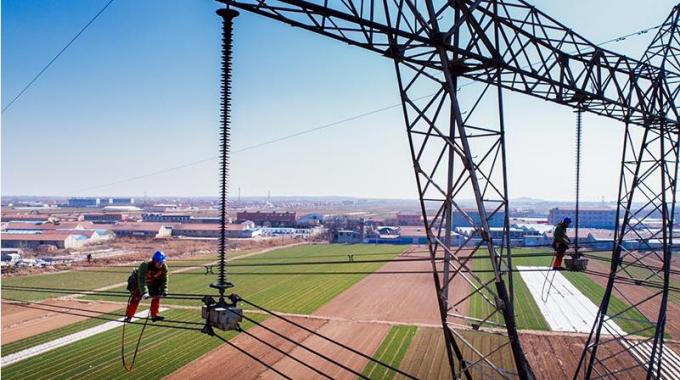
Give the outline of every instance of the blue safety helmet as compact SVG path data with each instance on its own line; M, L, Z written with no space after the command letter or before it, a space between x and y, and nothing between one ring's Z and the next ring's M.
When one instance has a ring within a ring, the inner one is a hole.
M152 259L155 262L165 263L166 259L166 256L164 252L162 251L157 251L153 254Z
M563 221L565 224L570 225L572 223L572 219L568 217L565 217Z

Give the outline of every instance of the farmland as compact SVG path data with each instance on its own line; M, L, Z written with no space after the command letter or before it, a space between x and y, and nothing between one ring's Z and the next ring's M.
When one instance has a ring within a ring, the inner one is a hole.
M85 378L117 379L129 376L122 366L120 360L121 328L116 329L93 336L73 344L67 345L6 367L2 369L3 378L10 379ZM178 368L221 344L219 340L192 330L179 330L159 327L151 324L145 332L139 351L135 377L153 379L168 375ZM196 310L172 310L165 313L168 318L186 321L198 321ZM130 358L133 348L132 337L136 337L142 327L138 325L127 326L128 344L127 351ZM68 327L54 332L55 336L65 336L72 328ZM237 334L232 332L223 335L229 339ZM20 340L15 347L28 345ZM253 324L243 323L244 329L250 328ZM31 338L31 346L41 338ZM252 318L261 321L264 316L253 316Z
M2 345L2 354L7 355L59 338L71 334L99 325L103 323L101 320L92 318L86 320L80 321L61 328L56 329L40 334L13 342ZM122 309L109 313L102 314L103 317L109 317L109 315L114 315L118 316L123 313Z
M408 349L416 332L417 328L413 326L393 326L377 350L373 357L394 367L398 368ZM379 365L374 362L370 362L363 371L363 375L372 379L392 379L395 373L384 367Z
M347 254L353 254L355 260L391 259L404 250L404 246L370 245L306 245L282 249L251 257L234 260L235 265L253 264L259 266L249 267L228 267L228 278L237 285L229 291L236 293L250 301L278 311L298 313L309 313L315 310L366 276L368 274L312 274L320 272L324 273L341 272L373 272L385 263L363 263L327 264L321 262L347 260ZM215 275L205 275L205 269L195 269L181 274L171 275L169 280L170 292L183 293L205 293L208 289L209 284L215 281ZM196 301L172 300L173 304L196 305ZM99 299L120 300L98 295L87 297L91 299ZM276 264L295 262L305 265L283 266L276 266ZM124 290L123 286L113 290ZM307 265L311 262L322 263Z
M549 326L543 317L528 289L519 274L515 273L512 278L515 289L515 300L522 300L522 302L515 302L515 313L519 329L549 330ZM587 297L598 306L605 290L586 274L566 271L561 273ZM626 332L634 332L646 327L630 319L645 319L640 313L633 309L621 315L616 321ZM471 299L470 311L469 315L478 318L483 318L491 312L491 306L478 295ZM550 266L551 257L516 257L512 259L513 267L520 266ZM610 302L609 315L614 315L625 309L626 305L622 300L613 295ZM478 270L492 269L487 260L475 260L473 269ZM514 249L512 254L526 254L538 251L531 249ZM487 280L492 279L492 273L479 273L480 278ZM493 320L499 321L500 316L495 315Z
M95 289L125 282L131 269L124 267L111 266L109 267L100 268L96 271L73 270L35 275L10 277L3 278L2 284L6 286L38 287L53 288ZM60 293L38 292L27 292L27 291L3 289L3 298L31 301L38 301L65 295ZM188 260L172 260L167 264L171 267L173 263L180 263L183 265L199 265L215 261L215 257L195 257Z
M252 302L277 311L305 314L311 314L325 305L335 304L328 310L335 310L343 304L347 310L345 318L352 319L352 315L365 315L368 307L361 299L368 300L386 279L375 277L380 282L367 287L352 287L371 273L383 267L385 263L360 262L370 260L388 260L397 256L406 247L382 245L305 245L285 248L253 256L238 258L228 264L228 278L237 285L231 290ZM369 340L365 335L367 353L418 377L437 378L450 377L440 328L397 325L387 329L385 325L357 324L324 321L329 334L363 330L372 334ZM85 377L115 379L126 375L120 364L120 329L114 329L3 368L3 374L8 378L53 378L56 368L68 368L59 372L59 378ZM152 324L146 331L139 354L139 367L134 374L144 374L139 378L156 378L168 375L219 346L220 342L194 331L165 329ZM11 285L28 286L65 287L88 289L122 283L127 277L131 267L109 267L53 274L10 278ZM199 266L214 261L212 257L201 257L169 263L170 269L186 271L170 275L170 292L200 294L210 292L208 285L215 281L215 274L206 275L204 268L183 268L189 265ZM514 274L515 310L519 329L550 330L519 274ZM4 345L2 349L6 355L98 325L100 321L90 319ZM199 309L173 309L171 305L198 306L197 300L167 299L162 305L171 309L163 314L170 319L200 322ZM603 288L584 273L562 273L593 302L599 303ZM480 332L460 331L465 338L483 350L498 344L496 336ZM356 369L371 378L388 379L400 376L373 363L362 363ZM482 317L491 309L479 296L469 299L468 315ZM551 257L515 257L513 265L548 266ZM505 348L493 355L493 361L509 368L513 366L509 352ZM3 296L10 294L17 298L41 299L58 294L49 294L6 291ZM277 366L293 373L302 370L294 363L280 356ZM350 288L355 289L351 302L364 306L354 311L340 294ZM473 261L475 271L490 270L488 260ZM126 301L120 297L91 295L84 298L112 301ZM613 314L625 306L621 301L613 298L610 310ZM477 366L473 370L482 375L491 375L489 367ZM481 280L490 280L492 273L479 272ZM138 326L131 326L128 337L133 337L139 330ZM266 319L262 314L250 314L249 317L261 321ZM462 354L474 358L475 354L464 346ZM631 323L620 325L627 330L640 327ZM368 318L389 319L388 314L379 314ZM514 253L531 253L537 251L516 249ZM251 359L239 356L239 362L250 363ZM163 362L160 357L172 357L173 361ZM411 281L410 275L401 275L405 282ZM310 343L325 347L311 338ZM251 327L251 323L244 323L245 328ZM125 290L119 286L111 290ZM121 314L119 310L108 315ZM224 336L234 337L234 332Z
M521 302L515 302L515 313L518 329L544 330L550 330L549 326L543 317L521 276L517 273L513 273L514 294L515 300L521 300ZM482 319L488 316L493 310L492 306L479 295L475 295L470 299L469 316ZM541 257L539 258L521 258L513 259L513 266L520 265L549 265L550 258ZM473 270L491 270L492 266L488 259L479 259L473 261ZM493 277L493 273L486 272L476 273L482 281L490 281ZM503 318L498 312L490 320L494 322L500 322ZM512 253L528 253L533 251L526 249L515 249ZM486 296L490 296L488 292L485 292ZM534 263L536 264L528 264L528 262Z
M405 247L357 245L353 246L319 245L293 247L233 261L240 264L259 263L267 266L239 267L231 279L238 284L234 289L249 300L277 310L304 313L313 311L373 271L381 267L384 263L329 264L323 262L347 259L347 254L354 254L354 260L389 259L397 255ZM85 377L115 379L126 375L119 362L121 329L114 329L59 348L3 368L5 378L53 378L56 372L59 378ZM152 325L146 331L140 349L137 374L145 374L140 378L156 378L167 375L219 345L219 341L193 331L162 328ZM95 272L73 271L47 275L18 277L11 279L11 285L24 286L62 287L89 289L119 283L127 277L127 269L113 267L99 269ZM4 355L17 352L100 324L99 320L89 319L2 346ZM200 293L208 291L208 284L214 281L215 275L204 276L205 269L189 270L188 275L171 275L170 284L172 290L179 293ZM184 321L201 321L198 309L175 309L163 313L167 318ZM24 299L43 299L61 294L6 291L3 296L10 294L14 297ZM291 262L322 262L323 263L295 266L276 266L271 264ZM313 272L337 272L356 271L367 273L349 275L337 274L307 274ZM166 300L164 306L173 302L198 306L195 301ZM128 337L136 336L140 328L134 325L129 327ZM87 297L122 301L119 297L91 296ZM250 317L260 321L266 318L258 313ZM388 347L385 354L400 354ZM191 260L190 265L208 262ZM164 361L162 357L173 357L172 361ZM250 327L250 323L243 323L244 328ZM233 332L226 337L234 337Z

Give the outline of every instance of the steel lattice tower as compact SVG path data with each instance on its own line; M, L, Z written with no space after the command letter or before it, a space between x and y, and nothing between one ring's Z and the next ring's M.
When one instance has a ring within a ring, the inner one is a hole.
M678 85L680 78L680 32L678 23L680 19L680 9L677 5L662 25L640 62L660 69L650 80L651 86L646 94L648 107L653 110L643 122L642 128L626 124L619 190L616 230L610 275L595 323L581 357L574 379L616 375L625 373L636 378L661 379L663 357L664 339L671 266L671 253L679 152L677 123L671 123L667 118L678 120ZM629 304L622 310L612 311L610 305L611 296L619 297ZM611 360L615 358L621 361L620 354L628 356L630 366L624 369L612 367ZM643 286L649 295L636 298L626 290L632 286ZM627 333L616 327L623 323L635 324L635 332ZM660 217L662 223L652 224L649 220ZM642 242L639 246L631 246L630 239Z
M301 0L218 0L239 9L266 17L383 55L394 62L424 223L427 232L442 325L453 376L483 379L516 377L532 380L533 375L521 347L514 318L511 255L510 251L503 95L509 90L617 120L626 124L626 142L634 128L645 131L643 141L655 141L658 173L664 173L658 196L650 194L663 218L662 235L652 235L662 240L664 264L670 253L672 214L677 167L678 116L674 102L678 89L675 63L659 63L657 50L672 56L669 40L656 41L658 48L641 62L599 47L522 0L382 0L305 1ZM642 166L642 154L625 155L621 181L643 193L641 182L646 169L637 169L634 185L628 182L630 166ZM628 215L621 227L620 241L636 220L627 191L622 189L618 210ZM472 232L462 248L451 244L454 214L471 228ZM474 318L462 314L456 308L474 296L484 305ZM465 80L482 83L475 96L458 94L460 87ZM654 340L662 348L664 313L660 313ZM501 218L504 232L500 238L492 238L490 224ZM487 337L484 348L474 342L467 329ZM471 211L459 203L467 194L475 200L475 207ZM660 290L665 303L668 292L667 275L663 274L665 286ZM480 268L488 269L490 273L473 273ZM596 355L592 342L588 352ZM493 109L481 105L493 103Z

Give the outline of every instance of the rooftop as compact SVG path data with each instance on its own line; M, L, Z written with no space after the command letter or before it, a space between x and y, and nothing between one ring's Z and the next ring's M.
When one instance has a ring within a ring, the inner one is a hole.
M26 234L18 233L20 234L8 233L2 234L2 239L10 241L62 241L66 240L70 236L75 234L70 233L48 232L50 233L30 234Z

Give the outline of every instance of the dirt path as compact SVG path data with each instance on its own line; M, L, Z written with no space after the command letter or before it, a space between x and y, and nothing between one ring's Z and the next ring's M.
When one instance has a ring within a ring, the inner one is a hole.
M120 309L122 306L113 304L93 302L57 300L47 300L41 304L60 306L54 311L49 311L26 308L9 302L2 302L2 344L5 344L36 335L83 320L88 319L88 317L69 315L60 313L60 311L67 311L80 312L76 310L70 308L83 308L102 313L109 312Z

